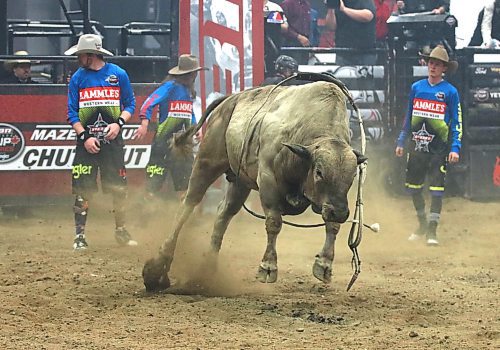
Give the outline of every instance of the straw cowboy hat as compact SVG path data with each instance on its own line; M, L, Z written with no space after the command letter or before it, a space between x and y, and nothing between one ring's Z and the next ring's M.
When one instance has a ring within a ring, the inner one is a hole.
M208 68L200 66L196 57L192 55L186 54L182 54L178 60L178 64L175 68L170 69L168 73L172 75L182 75L193 72L201 70L208 70Z
M450 61L449 56L447 52L443 47L439 46L437 46L431 51L429 55L421 54L422 57L427 60L431 58L437 59L443 62L448 68L447 74L448 73L453 74L458 68L458 62L456 61Z
M40 61L34 61L24 58L17 58L19 59L14 59L5 61L4 64L4 68L9 71L11 71L16 65L23 64L33 64L40 63ZM14 53L14 56L27 56L30 54L26 51L21 50Z
M100 36L93 34L85 34L80 37L77 45L73 46L63 53L66 55L78 55L84 53L101 54L99 55L114 56L111 52L107 50L102 47L102 40Z

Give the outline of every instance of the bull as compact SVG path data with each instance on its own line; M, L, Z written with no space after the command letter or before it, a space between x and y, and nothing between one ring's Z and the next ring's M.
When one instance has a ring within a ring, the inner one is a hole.
M315 213L320 214L325 223L326 237L321 251L315 256L312 274L321 281L327 283L331 281L336 236L341 226L349 217L348 192L356 175L357 166L367 159L350 146L350 136L346 106L346 89L339 84L326 81L317 81L309 84L297 86L270 86L255 88L218 99L210 105L198 123L173 139L173 149L187 148L192 137L208 119L207 127L194 164L187 192L176 217L174 231L161 246L158 256L147 261L143 269L143 279L147 291L156 291L168 288L171 284L168 276L180 230L194 209L201 201L209 186L225 173L229 183L225 196L219 205L211 238L211 256L215 258L220 250L225 232L231 219L243 206L251 190L258 190L265 217L265 227L267 234L267 246L257 272L257 279L265 284L277 281L278 271L276 241L283 224L282 215L301 215L310 205Z

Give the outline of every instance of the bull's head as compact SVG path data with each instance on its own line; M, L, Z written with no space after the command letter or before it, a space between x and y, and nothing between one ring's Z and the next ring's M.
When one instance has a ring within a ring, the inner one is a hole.
M308 148L304 146L296 144L285 144L290 150L300 157L309 162L310 166L309 173L304 188L305 195L311 201L313 211L321 215L326 222L334 222L343 223L349 218L349 211L347 195L355 177L357 166L367 160L366 157L351 148L347 143L331 140L327 140Z

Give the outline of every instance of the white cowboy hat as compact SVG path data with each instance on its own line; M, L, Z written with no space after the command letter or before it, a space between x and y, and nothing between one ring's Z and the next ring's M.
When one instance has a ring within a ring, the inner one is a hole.
M33 64L40 63L40 61L34 61L24 58L17 58L19 59L14 59L5 61L4 64L4 68L9 71L13 69L15 65L24 64ZM27 56L30 54L26 51L22 50L14 53L14 56Z
M208 70L208 68L200 66L196 57L192 55L186 54L182 54L178 60L178 64L175 68L170 69L168 73L172 75L182 75L196 71L203 70Z
M423 57L423 58L427 60L431 58L433 58L442 61L448 67L448 71L447 73L453 74L458 68L458 62L456 61L450 61L449 56L445 48L444 48L440 46L436 46L430 53L429 55L421 54L419 55Z
M80 37L77 45L73 46L64 52L65 55L76 55L84 53L88 53L99 54L109 56L114 56L111 52L107 50L102 47L102 40L100 36L93 34L85 34Z

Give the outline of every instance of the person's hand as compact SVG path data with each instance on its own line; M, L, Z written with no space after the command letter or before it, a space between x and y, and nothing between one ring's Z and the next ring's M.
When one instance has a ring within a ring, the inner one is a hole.
M402 147L397 146L395 152L396 156L401 157L404 155L404 148Z
M400 10L404 9L405 5L404 1L400 0L398 0L396 3L397 6L399 10Z
M147 133L147 124L141 124L138 129L134 132L133 137L133 139L141 140L144 139Z
M451 163L457 163L459 160L459 154L455 152L450 152L448 158L448 162Z
M299 34L297 37L297 39L302 46L305 47L309 47L310 45L309 39L308 38L304 36Z
M106 133L104 137L107 140L114 140L118 135L121 129L118 123L111 123L106 127L105 132Z
M435 8L437 9L434 9L430 12L433 14L441 14L441 12L440 8Z
M340 12L344 12L345 8L344 1L342 0L340 0L340 4L339 9Z
M94 137L90 137L85 141L84 146L88 153L95 154L99 153L100 149L100 143L98 139Z
M202 138L202 132L200 129L194 136L194 140L196 144L200 143Z

